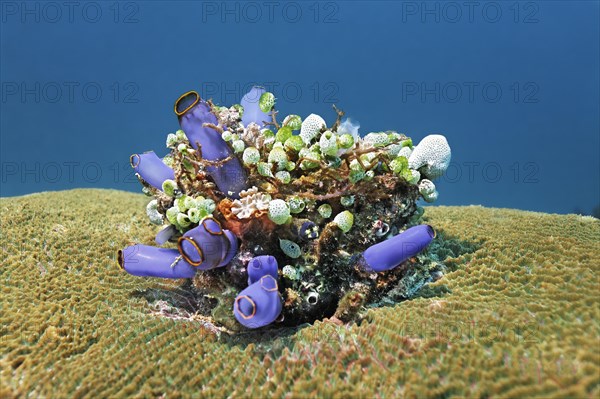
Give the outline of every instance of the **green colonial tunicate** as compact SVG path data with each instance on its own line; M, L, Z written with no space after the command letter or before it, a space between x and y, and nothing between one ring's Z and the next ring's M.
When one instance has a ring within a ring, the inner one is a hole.
M189 219L192 223L198 223L203 219L209 215L209 213L204 209L196 208L192 208L188 210L187 215Z
M291 180L291 174L287 171L280 171L275 174L275 178L281 182L285 184L288 184Z
M401 156L399 156L390 162L389 165L392 172L397 175L400 175L403 170L407 170L408 168L408 161L405 157Z
M365 136L363 140L366 144L370 145L377 148L382 147L383 147L389 144L389 138L387 134L385 133L379 132L381 133L370 133Z
M344 211L335 216L335 217L333 222L345 233L349 232L353 225L354 220L354 216L351 212L347 211Z
M262 176L269 177L274 177L272 170L273 165L269 163L265 162L258 162L257 165L257 169L258 173Z
M174 206L166 210L166 217L168 221L172 224L178 226L177 217L180 212L178 208Z
M296 166L295 162L291 161L289 161L286 166L286 170L288 171L292 171L294 170Z
M269 153L268 158L268 162L276 164L277 170L285 170L288 160L287 154L283 148L279 147L274 147Z
M349 181L353 184L354 184L365 178L366 174L364 170L351 170L349 174Z
M215 210L216 209L216 205L214 201L211 199L203 199L203 200L199 202L199 208L201 209L205 209L208 213L212 214Z
M348 149L352 147L354 144L354 139L352 135L347 133L340 136L339 137L338 142L340 147L344 149Z
M260 160L260 154L257 148L253 147L249 147L244 150L242 158L245 165L253 165L257 164Z
M229 131L224 131L221 135L223 140L229 142L227 141L231 141L233 134Z
M336 169L342 166L342 159L339 157L330 157L327 159L328 167Z
M261 96L259 100L259 106L261 110L262 111L266 113L267 112L271 111L275 103L275 98L274 94L269 92L264 92Z
M239 140L234 140L232 143L232 147L235 153L239 153L244 151L245 147L245 144L243 140L241 140L237 139Z
M300 276L296 268L295 268L291 265L285 265L282 269L282 273L283 277L288 279L291 280L298 280Z
M300 149L299 156L300 158L304 158L299 166L303 170L312 169L316 168L320 166L321 154L317 152L312 151L306 148Z
M177 146L177 150L181 153L186 153L188 149L187 145L184 143L182 143Z
M181 130L177 130L175 134L177 138L178 142L179 141L187 140L187 136L185 135L184 131L180 129Z
M244 107L239 104L233 104L231 107L237 110L241 119L242 115L243 116L244 109L242 108Z
M173 157L169 155L166 155L166 156L162 158L163 163L168 166L172 168L176 165L175 164Z
M187 214L181 213L180 212L177 216L177 225L183 228L188 227L191 223L190 219L188 218Z
M166 147L171 148L175 148L177 144L179 141L176 134L171 133L167 135L166 143Z
M291 150L295 152L297 152L304 148L304 143L301 138L300 136L291 136L285 141L284 145L286 149Z
M318 212L321 216L322 217L326 219L330 217L331 217L332 211L332 207L328 204L323 204L318 207Z
M306 205L305 202L299 197L296 196L289 198L287 202L289 206L291 214L295 214L300 213L304 210Z
M338 153L337 135L330 131L325 131L321 136L319 142L321 153L325 156L334 156Z
M176 182L173 180L168 179L163 182L162 187L162 191L167 195L171 197L174 197L176 192L178 189Z
M292 129L288 126L282 126L277 132L275 136L275 140L278 142L285 143L287 139L289 139L293 134Z
M148 217L151 223L158 225L161 225L163 222L163 216L158 210L158 201L156 200L152 200L147 204L146 211Z
M268 216L270 220L277 224L285 224L291 217L290 213L290 209L287 203L283 200L279 199L276 199L269 202Z
M419 182L421 176L419 171L410 169L411 174L411 178L409 181L411 184L415 184Z
M301 256L301 250L298 244L294 243L293 241L282 239L279 240L280 244L280 247L284 254L291 258L295 259Z
M372 170L368 170L370 171L365 172L365 175L363 179L366 181L369 181L373 179L375 175L375 172Z
M341 205L345 207L349 207L353 205L354 203L355 197L352 195L348 196L342 196L340 199L340 201Z
M300 116L299 115L295 115L291 114L293 115L289 115L284 119L283 124L284 126L288 126L293 130L297 130L301 129L302 124L302 120Z

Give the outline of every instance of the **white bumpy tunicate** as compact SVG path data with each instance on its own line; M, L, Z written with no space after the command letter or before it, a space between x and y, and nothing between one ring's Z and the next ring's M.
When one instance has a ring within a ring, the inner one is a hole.
M436 189L435 185L432 181L427 179L423 179L419 184L419 191L425 201L430 203L435 201L438 197L438 192Z
M429 135L422 139L420 143L413 150L408 160L410 169L420 170L421 174L430 179L441 177L448 167L451 159L451 150L446 139L443 135Z

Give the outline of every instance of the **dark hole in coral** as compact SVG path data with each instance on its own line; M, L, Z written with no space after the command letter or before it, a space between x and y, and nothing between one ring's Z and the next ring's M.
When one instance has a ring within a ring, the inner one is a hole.
M118 263L121 269L124 269L124 261L123 252L122 250L118 250L117 257Z

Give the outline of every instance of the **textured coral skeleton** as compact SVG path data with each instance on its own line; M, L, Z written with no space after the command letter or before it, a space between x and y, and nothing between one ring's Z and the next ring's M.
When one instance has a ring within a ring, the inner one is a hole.
M416 204L419 198L432 203L439 195L432 180L443 175L450 161L452 151L442 135L429 135L414 147L411 138L393 131L367 133L362 139L358 134L359 126L344 118L344 113L336 108L336 119L330 126L322 116L311 114L303 120L299 115L287 115L281 123L277 120L274 95L255 86L239 103L229 107L218 106L193 91L181 95L174 108L182 129L167 136L166 144L171 152L161 159L153 152L131 155L131 163L147 195L154 197L145 209L152 224L163 225L155 240L165 248L136 244L118 252L119 265L128 273L139 276L192 279L191 289L198 302L217 300L210 315L214 323L229 331L262 327L273 324L294 325L325 318L346 322L359 318L366 308L381 301L392 291L396 298L411 298L423 285L440 278L446 267L424 251L435 238L434 228L420 222L424 209Z

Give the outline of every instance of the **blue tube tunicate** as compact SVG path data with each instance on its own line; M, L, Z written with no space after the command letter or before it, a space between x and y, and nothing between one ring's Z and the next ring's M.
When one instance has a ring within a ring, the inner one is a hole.
M152 151L149 151L144 153L131 155L130 162L136 173L139 174L142 179L152 186L162 191L162 185L165 180L174 180L174 171L169 167Z
M234 304L234 315L238 322L246 327L251 329L263 327L275 321L280 314L282 309L282 301L278 289L277 280L270 275L265 275L259 280L249 286L240 293L236 298Z
M381 272L395 268L408 259L415 256L428 246L436 235L432 227L428 225L419 225L410 228L402 233L382 242L375 244L363 252L364 267L369 271Z
M260 109L259 102L261 95L267 91L263 87L254 86L250 91L243 96L240 103L243 108L242 121L243 125L247 126L251 123L256 123L261 128L265 126L264 122L268 122L272 119L269 114L264 112Z
M137 244L118 251L118 262L121 268L130 274L137 276L167 278L175 279L180 278L192 278L196 273L197 269L182 259L176 260L181 254L175 249L160 248L146 245Z
M248 276L248 284L250 285L257 281L265 275L269 275L278 280L278 265L277 261L274 256L266 255L261 255L253 258L249 261L247 266Z
M206 170L220 190L226 195L237 198L240 191L246 189L246 174L238 158L233 155L229 146L222 138L220 132L204 124L212 124L216 126L218 122L216 115L212 113L209 105L200 98L199 94L194 91L190 91L181 96L175 104L175 112L178 117L181 128L185 133L192 147L200 151L203 159L212 162L221 163L217 165L208 165Z

